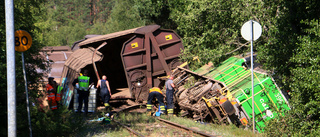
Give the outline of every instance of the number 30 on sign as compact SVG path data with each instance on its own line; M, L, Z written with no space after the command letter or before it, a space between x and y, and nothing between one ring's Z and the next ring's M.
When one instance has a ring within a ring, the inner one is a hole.
M28 50L31 46L32 44L32 40L31 35L26 31L22 30L19 30L15 31L15 50L19 52L23 52Z

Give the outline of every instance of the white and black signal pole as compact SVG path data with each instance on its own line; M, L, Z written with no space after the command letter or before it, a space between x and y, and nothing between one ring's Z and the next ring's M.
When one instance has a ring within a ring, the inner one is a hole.
M249 20L243 25L241 29L241 33L242 37L248 41L250 41L251 45L251 72L252 90L252 116L253 128L253 132L255 132L255 123L254 102L254 76L253 71L254 67L253 52L253 41L257 40L261 35L262 31L261 26L258 22L251 20Z

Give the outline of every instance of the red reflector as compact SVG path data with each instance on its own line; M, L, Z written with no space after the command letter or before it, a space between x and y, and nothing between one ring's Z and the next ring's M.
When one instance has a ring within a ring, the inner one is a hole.
M240 120L243 125L246 126L248 123L247 119L245 117Z
M238 103L236 101L232 101L231 104L234 105Z
M219 100L219 103L222 104L228 99L225 98L223 98Z

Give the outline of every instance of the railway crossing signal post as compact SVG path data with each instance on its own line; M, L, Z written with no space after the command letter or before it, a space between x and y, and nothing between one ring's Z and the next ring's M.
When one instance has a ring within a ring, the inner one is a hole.
M261 26L258 22L252 20L250 20L245 23L245 25L244 23L241 29L241 34L244 39L251 42L251 72L252 90L252 111L253 133L255 132L255 123L254 102L254 83L253 64L253 41L257 40L261 35L262 31Z
M15 33L15 50L19 52L21 52L22 59L22 63L24 78L25 83L26 99L27 106L28 118L30 134L30 137L32 137L31 119L30 118L29 100L28 94L27 81L25 67L24 58L24 54L23 52L28 50L31 46L32 44L32 40L31 36L27 31L21 30L17 30Z

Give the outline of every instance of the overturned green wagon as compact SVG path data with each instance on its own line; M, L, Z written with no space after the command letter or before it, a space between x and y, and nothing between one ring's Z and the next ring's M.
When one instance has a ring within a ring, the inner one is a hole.
M211 62L194 71L191 71L180 67L173 73L175 77L174 82L178 87L176 94L176 100L179 105L182 115L188 115L192 117L196 120L210 119L215 122L225 122L237 124L242 124L246 126L251 126L252 114L252 106L255 108L255 120L256 130L262 132L265 125L265 121L274 118L282 112L290 109L286 96L279 88L272 78L266 74L263 70L259 68L259 64L255 62L254 69L254 105L252 105L252 96L251 69L246 66L250 66L250 57L236 56L228 59L219 65L214 67Z

